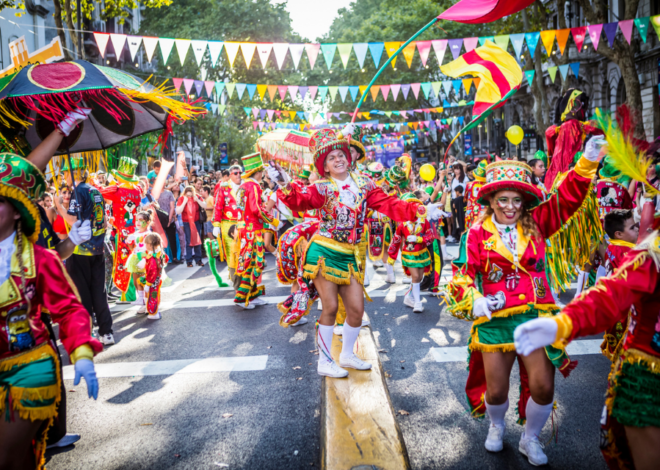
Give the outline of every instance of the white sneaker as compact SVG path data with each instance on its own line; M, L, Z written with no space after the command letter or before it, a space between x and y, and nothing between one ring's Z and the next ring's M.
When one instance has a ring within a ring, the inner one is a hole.
M335 361L329 362L325 360L319 360L318 365L317 371L319 375L324 376L335 378L343 378L348 376L348 371L339 367Z
M308 323L309 322L306 316L302 316L296 323L290 325L291 327L295 327L304 325Z
M458 241L452 236L450 236L446 238L446 241L451 243L455 243Z
M371 364L361 360L354 353L349 356L340 355L340 359L339 362L341 367L351 368L358 370L369 370L373 367Z
M413 308L413 313L422 313L424 310L423 304L420 300L420 302L415 302Z
M446 257L444 255L443 257L443 261L448 262L448 261L452 261L456 259L457 258L448 253Z
M485 442L485 447L487 451L494 452L498 452L502 451L503 447L503 437L505 432L505 428L503 425L502 427L491 424L489 427L488 434L487 438Z
M404 305L408 306L409 307L414 308L415 304L414 299L408 294L404 296Z
M81 435L73 433L65 433L67 434L58 441L58 442L48 445L46 449L66 447L72 445L81 439Z
M145 305L144 298L137 298L136 300L130 303L130 305Z
M110 333L99 337L100 342L105 345L114 345L115 341L112 333Z
M394 274L390 275L388 272L386 279L386 282L391 284L395 284L396 283L396 279Z
M138 309L137 314L146 314L147 312L147 308L145 304Z
M150 314L146 317L150 320L160 320L162 317L160 312L156 312L155 314Z
M373 266L376 268L381 268L385 265L384 264L382 260L378 260L373 262Z
M364 319L362 319L362 323L361 325L362 327L367 326L371 325L370 324L370 320Z
M342 336L343 332L343 325L335 325L333 331L334 335L341 336Z
M242 302L235 304L242 308L248 310L254 309L255 307L254 303L252 302L251 302L246 305L246 304Z
M260 306L265 305L268 303L260 297L258 297L254 299L249 303L255 306Z
M410 277L404 276L402 283L405 284L411 284L411 282L412 282Z
M543 450L543 446L536 437L527 438L523 431L519 445L519 451L528 458L529 463L536 466L546 465L548 461L547 457Z

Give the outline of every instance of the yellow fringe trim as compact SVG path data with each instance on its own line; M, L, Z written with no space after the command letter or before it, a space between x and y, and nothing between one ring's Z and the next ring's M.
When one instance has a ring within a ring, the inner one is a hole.
M647 370L655 374L660 374L660 357L651 355L642 351L632 348L630 348L624 352L623 356L623 360L631 364L637 364L645 366Z
M472 351L477 351L489 353L502 352L508 352L515 351L515 347L514 343L507 343L495 345L491 345L480 343L478 342L478 338L474 338L477 340L470 343L469 348Z
M555 304L537 304L530 303L501 310L492 313L491 318L502 318L525 313L532 309L539 310L539 317L553 317L558 308ZM475 326L490 321L487 317L480 317L473 321Z
M25 127L27 128L33 124L28 120L23 119L12 110L4 101L0 101L0 123L6 127L11 128L15 126L12 122L19 124L19 126Z
M41 219L36 204L23 190L9 186L3 183L4 184L0 184L0 195L9 199L12 199L24 206L28 212L34 223L34 231L29 236L26 234L31 243L36 243L41 229ZM23 224L22 226L25 233L27 227Z
M128 96L134 101L140 103L151 102L165 109L177 120L189 120L207 113L206 108L192 106L189 104L175 99L179 94L172 88L167 88L160 86L148 92L142 91L136 89L122 88L118 88L119 91Z
M324 257L319 257L318 263L316 266L308 264L305 264L304 269L304 279L315 279L320 272L323 278L338 285L349 285L351 281L351 277L355 277L361 285L363 282L358 272L354 270L352 265L349 265L349 273L347 277L344 277L345 273L342 271L326 266Z

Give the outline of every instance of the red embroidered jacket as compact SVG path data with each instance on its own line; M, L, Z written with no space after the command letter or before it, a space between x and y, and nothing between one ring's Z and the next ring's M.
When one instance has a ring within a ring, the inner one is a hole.
M596 186L596 190L599 206L599 214L601 219L603 219L605 215L615 209L632 209L633 205L632 200L626 188L617 182L609 180L602 179L597 181Z
M608 270L607 275L610 275L624 264L624 260L627 254L633 250L634 244L619 240L611 239L609 244L605 253L606 262L606 267Z
M650 243L650 248L645 251L633 251L629 254L626 262L613 276L601 278L594 287L588 290L565 308L556 320L558 324L557 340L565 344L576 338L596 334L612 327L619 321L625 324L629 310L631 315L629 328L624 341L623 351L634 349L655 357L660 357L660 281L659 266L655 263L660 260L660 237L656 236Z
M235 192L231 182L225 182L217 185L214 196L214 209L213 226L220 226L221 221L230 221L235 222L241 219L241 213L238 207L236 199L238 188Z
M485 208L481 205L477 203L477 196L480 189L484 183L479 181L472 181L466 185L465 193L467 198L467 203L465 211L465 225L466 229L470 229L481 213Z
M466 262L455 274L447 289L448 296L453 305L452 312L463 318L471 312L473 302L478 298L484 296L495 296L500 292L504 293L506 301L504 306L492 315L503 317L525 312L531 307L548 310L556 307L545 275L545 263L546 239L553 235L580 208L589 188L598 164L582 157L573 171L569 173L549 199L533 209L531 213L540 235L538 239L525 236L519 221L517 228L518 236L517 246L518 262L514 263L514 257L505 246L491 218L487 218L482 224L476 224L469 230L467 238ZM482 288L480 292L476 284L477 275L481 275ZM487 321L486 316L476 321Z
M31 244L24 236L23 245L23 260L26 284L24 291L20 291L21 279L16 255L12 256L11 275L0 287L0 360L34 348L50 340L49 333L41 318L41 311L49 312L53 321L59 324L59 337L66 351L71 355L77 348L86 344L96 353L103 350L102 344L91 336L90 316L79 300L77 293L56 252Z
M309 186L301 186L289 184L279 189L277 195L280 200L291 209L297 211L303 211L311 209L319 209L319 217L320 221L318 234L323 237L332 239L338 242L355 245L359 243L363 235L367 209L372 209L384 214L398 222L413 220L426 216L426 208L421 204L413 202L405 202L393 196L389 196L369 178L351 172L350 176L357 184L359 191L354 209L340 202L339 190L333 180L322 179Z
M432 242L434 238L430 223L426 220L424 220L418 233L414 233L415 229L415 224L411 222L398 224L393 240L388 250L388 255L390 260L396 260L399 249L408 254L416 254L426 249ZM410 234L419 236L416 242L408 242L407 238Z
M243 216L246 228L250 231L259 230L263 230L265 224L272 224L274 219L269 215L265 211L262 200L262 188L253 178L249 178L241 184L236 196L237 205Z

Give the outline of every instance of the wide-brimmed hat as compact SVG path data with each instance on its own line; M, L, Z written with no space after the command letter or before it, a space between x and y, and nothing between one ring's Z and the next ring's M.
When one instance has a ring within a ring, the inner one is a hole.
M406 202L417 202L421 204L423 203L416 197L414 193L410 192L408 192L399 197L401 198L400 199Z
M308 167L304 167L298 172L297 176L302 179L309 179L310 175L311 177L311 172L309 168Z
M333 129L320 129L313 134L309 140L309 150L313 153L314 163L320 175L325 177L324 162L329 153L335 150L342 150L346 156L350 166L353 162L350 154L349 143L347 140L343 139L341 135L337 135Z
M137 161L129 157L123 156L120 159L119 164L117 169L111 171L112 174L118 182L123 183L138 183L139 179L136 177L135 173L138 163Z
M543 195L541 191L531 183L532 169L526 163L512 160L505 160L489 164L486 168L486 182L480 189L476 199L478 203L485 206L489 205L489 196L495 192L507 190L519 192L523 196L529 207L535 207L543 201Z
M243 161L244 171L241 177L242 179L246 179L250 177L255 173L259 171L263 171L264 167L260 152L258 152L245 156L241 157L242 163Z
M20 214L23 232L32 242L36 242L40 231L40 216L36 201L43 195L46 187L45 177L37 167L25 159L17 155L9 153L0 153L0 195L8 200Z
M475 180L481 182L485 182L486 180L486 173L487 161L485 160L481 160L477 166L473 171L473 173Z
M383 174L384 168L382 164L378 162L372 162L367 165L365 169L365 173L372 178L377 180L381 178Z
M408 180L407 179L405 172L401 167L397 166L393 166L392 168L388 169L385 173L385 179L391 187L398 187Z

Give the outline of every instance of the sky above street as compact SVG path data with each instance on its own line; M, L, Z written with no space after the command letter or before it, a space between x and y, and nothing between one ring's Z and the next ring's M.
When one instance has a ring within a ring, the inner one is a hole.
M287 8L291 16L293 30L308 39L314 41L328 32L333 21L337 15L337 11L341 8L350 6L351 0L270 0L274 3L287 3Z

